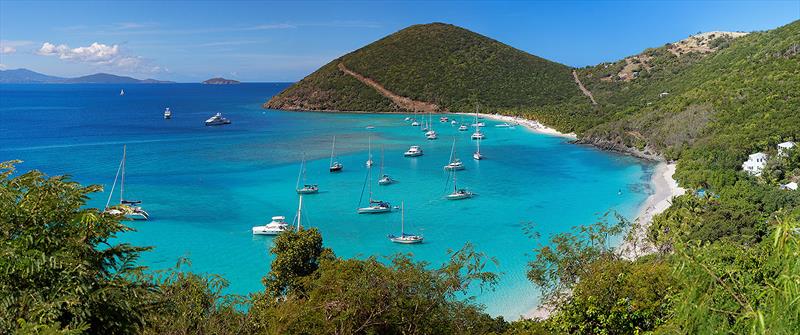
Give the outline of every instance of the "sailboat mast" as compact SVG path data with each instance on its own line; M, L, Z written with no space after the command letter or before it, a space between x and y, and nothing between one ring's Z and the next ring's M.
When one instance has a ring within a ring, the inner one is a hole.
M299 203L297 213L297 231L300 231L301 227L302 229L301 223L302 205L302 201L303 197L301 193L299 196Z
M452 171L453 175L454 189L454 193L457 192L458 188L457 187L457 179L455 170Z
M105 204L105 209L108 209L110 204L111 199L112 199L116 184L119 178L120 173L122 168L122 162L121 160L118 166L118 170L117 170L111 190L110 190L106 205Z
M126 145L123 145L123 150L122 167L121 174L120 195L120 202L121 204L124 199L124 190L125 174L126 154Z
M384 147L382 144L381 149L381 158L380 173L381 177L383 176L384 172Z
M333 138L331 154L330 161L330 166L333 166L334 155L335 149L335 136L334 134Z
M369 199L370 204L372 201L372 176L371 178L372 165L368 166L368 181Z
M300 171L298 172L298 176L296 184L296 189L299 189L300 182L301 176L304 178L304 172L305 174L304 168L305 158L305 154L303 154L303 157L301 163Z
M453 161L454 154L455 152L455 147L456 139L454 136L453 143L453 144L451 148L451 152L449 160L449 163L452 163Z
M405 236L404 235L404 201L401 201L401 237Z

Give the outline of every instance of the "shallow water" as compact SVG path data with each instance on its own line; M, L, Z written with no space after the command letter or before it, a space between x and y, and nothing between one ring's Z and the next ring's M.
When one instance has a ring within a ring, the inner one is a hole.
M524 275L533 248L545 242L550 235L593 222L610 208L631 218L648 195L651 166L636 159L567 143L563 138L540 135L520 127L496 129L494 121L485 120L487 138L480 147L487 159L475 162L471 157L475 143L468 138L472 131L462 132L432 116L439 140L429 142L418 128L409 126L402 115L335 114L286 112L261 109L261 104L288 84L269 83L232 85L0 85L0 160L23 159L20 170L39 169L48 174L69 174L82 183L99 183L110 189L125 143L128 147L126 198L142 199L153 220L131 223L138 231L120 236L121 241L156 247L140 260L152 268L173 267L179 257L190 257L193 271L220 274L230 281L229 292L243 294L264 289L260 281L269 270L271 237L251 236L250 227L264 223L273 215L293 216L298 202L294 190L302 154L307 155L307 182L320 184L321 193L304 197L304 225L320 228L326 245L343 257L383 256L403 252L436 265L446 261L448 249L458 249L468 242L500 263L487 268L503 274L495 291L475 292L489 313L515 319L535 306L539 295ZM355 214L366 175L367 143L371 136L375 164L372 183L375 197L398 205L405 201L407 230L425 235L425 243L418 245L390 244L385 235L399 232L400 212L375 215ZM479 194L474 199L447 202L443 197L453 185L442 167L447 163L454 137L458 156L465 162L466 170L458 172L458 184ZM327 171L333 134L337 139L337 157L345 166L343 173L332 174ZM229 126L205 127L202 122L218 110L234 122ZM385 153L384 170L399 182L389 186L377 186L382 147ZM425 156L407 159L401 154L411 145L422 145ZM542 240L532 240L523 229L533 222ZM108 193L93 196L91 206L104 206ZM164 120L161 113L166 106L173 110L173 120ZM117 94L124 87L126 96Z

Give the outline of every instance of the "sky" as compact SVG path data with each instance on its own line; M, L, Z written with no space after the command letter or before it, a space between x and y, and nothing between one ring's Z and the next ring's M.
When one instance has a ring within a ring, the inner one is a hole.
M183 82L197 82L216 76L246 81L297 81L329 61L410 25L434 22L455 24L538 56L570 66L579 67L615 60L705 31L754 31L772 29L800 19L800 0L776 1L500 1L350 2L186 1L56 1L52 2L0 0L0 69L26 68L47 74L70 77L102 72Z

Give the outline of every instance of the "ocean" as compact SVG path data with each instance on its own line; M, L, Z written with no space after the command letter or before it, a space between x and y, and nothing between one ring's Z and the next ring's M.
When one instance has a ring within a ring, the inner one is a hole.
M597 220L610 209L632 219L650 192L651 164L629 157L569 143L567 139L534 133L522 127L498 128L495 121L485 119L485 140L481 142L482 162L471 159L476 143L468 138L472 131L459 132L454 125L438 122L439 115L433 115L433 127L439 134L439 140L426 140L422 131L403 120L408 115L289 112L261 109L261 104L290 84L282 82L232 85L170 84L108 85L0 85L0 161L22 159L19 170L38 169L49 175L69 174L80 183L111 186L121 158L123 145L127 145L126 198L141 199L152 220L130 223L137 231L118 236L119 241L155 248L141 256L140 263L152 269L172 268L181 256L190 259L192 272L220 274L230 282L227 293L245 294L263 290L261 280L270 269L272 237L252 236L250 227L267 223L271 216L284 215L291 221L299 202L295 190L301 159L307 159L307 182L319 184L321 192L303 197L304 226L320 228L326 245L341 257L383 257L398 253L411 253L414 259L436 266L448 260L448 250L458 250L467 243L499 262L486 268L502 275L494 290L472 290L489 314L515 319L538 305L539 293L525 276L533 249L546 243L551 235ZM398 205L404 201L406 230L424 235L423 245L399 245L388 242L386 235L400 233L400 212L366 215L356 213L367 176L366 163L370 138L374 162L372 186L374 197ZM467 169L458 172L458 185L476 192L475 198L459 201L444 200L453 183L442 167L448 162L454 139L457 156L463 160ZM332 138L335 134L337 159L344 164L344 171L334 174L328 172ZM218 111L233 122L228 126L206 127L203 121ZM383 170L399 182L388 186L376 184L383 155ZM425 156L408 159L402 154L411 145L421 145ZM109 193L96 193L88 204L103 208ZM170 106L174 118L163 120L163 110ZM526 233L531 226L542 235L537 239ZM473 119L463 116L463 122L472 123ZM462 116L450 115L460 122Z

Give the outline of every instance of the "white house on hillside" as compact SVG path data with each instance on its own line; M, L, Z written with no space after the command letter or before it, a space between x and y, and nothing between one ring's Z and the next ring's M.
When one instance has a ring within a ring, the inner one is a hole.
M791 182L784 185L783 186L782 184L780 188L784 190L793 190L793 191L798 189L798 183L796 182Z
M788 150L790 150L796 146L795 142L789 141L785 142L784 142L777 145L778 153L778 154L782 156L784 155L788 155Z
M760 152L753 154L749 155L749 159L742 164L742 169L746 172L750 174L750 175L759 176L763 170L767 162L767 154Z

